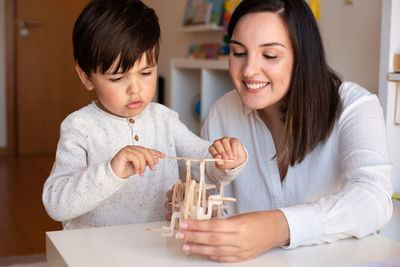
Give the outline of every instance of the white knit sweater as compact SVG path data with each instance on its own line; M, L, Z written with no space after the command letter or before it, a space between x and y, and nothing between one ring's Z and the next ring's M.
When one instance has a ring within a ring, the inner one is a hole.
M121 179L114 174L110 166L110 161L117 152L127 145L135 145L158 150L169 156L178 156L194 158L211 158L208 149L211 143L200 138L187 129L179 120L177 113L160 104L152 103L140 114L131 118L118 117L107 113L97 107L94 102L87 106L69 115L61 125L60 139L58 144L56 158L52 171L44 186L43 195L43 203L48 213L54 220L62 221L65 229L135 223L163 220L167 212L164 206L166 192L171 188L178 178L178 165L176 160L166 159L160 159L154 172L147 168L143 177L137 174L125 179ZM214 163L206 164L206 172L213 181L230 181L241 171L243 165L233 170L225 171L216 168ZM198 178L198 164L194 163L192 167L192 175ZM179 166L183 166L180 170L185 173L184 162L180 162Z

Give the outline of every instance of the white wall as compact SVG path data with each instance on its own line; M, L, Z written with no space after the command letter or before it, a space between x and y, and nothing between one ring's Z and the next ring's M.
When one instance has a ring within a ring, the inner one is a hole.
M393 125L394 119L395 83L387 81L387 73L393 71L393 55L400 52L400 0L383 0L382 17L382 33L381 44L380 79L379 83L380 87L379 95L385 114L390 154L394 167L392 174L393 174L393 183L395 192L400 192L400 126Z
M5 0L0 0L0 148L4 148L7 144L7 125L6 121L7 117L6 110L6 93L5 62L5 5Z
M379 63L381 20L381 12L382 0L353 0L352 4L347 5L345 0L320 0L321 10L321 17L319 23L328 61L331 67L339 73L346 80L355 82L372 92L378 94L379 74Z

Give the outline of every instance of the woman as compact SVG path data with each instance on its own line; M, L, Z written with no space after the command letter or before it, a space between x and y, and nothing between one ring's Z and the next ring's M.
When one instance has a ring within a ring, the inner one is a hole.
M184 241L183 250L192 254L207 255L210 259L223 262L243 261L254 257L274 247L294 248L300 246L329 242L348 237L362 237L383 228L392 215L391 197L392 189L390 172L392 167L388 155L383 115L377 97L356 84L342 81L326 64L322 42L317 24L306 2L297 0L243 0L233 14L228 29L230 40L230 74L236 89L219 99L210 112L202 133L209 140L227 136L236 136L248 150L249 158L247 166L240 176L226 187L226 193L238 199L234 211L238 214L225 219L202 221L184 221L176 238Z

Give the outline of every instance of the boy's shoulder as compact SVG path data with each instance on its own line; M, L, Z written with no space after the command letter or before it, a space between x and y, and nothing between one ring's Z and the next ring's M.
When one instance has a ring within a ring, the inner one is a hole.
M157 117L166 117L170 118L172 116L178 116L178 113L175 111L162 104L153 102L151 102L146 109L147 113Z
M93 102L71 113L65 118L61 124L61 126L72 127L90 123L90 122L95 120L97 116L95 115L96 111L95 105Z

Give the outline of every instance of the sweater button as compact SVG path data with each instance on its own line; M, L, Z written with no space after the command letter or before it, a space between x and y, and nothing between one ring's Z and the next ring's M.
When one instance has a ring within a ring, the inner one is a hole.
M130 118L129 121L132 125L135 121L133 118Z
M139 141L139 136L138 135L134 135L136 136L134 137L135 141Z

